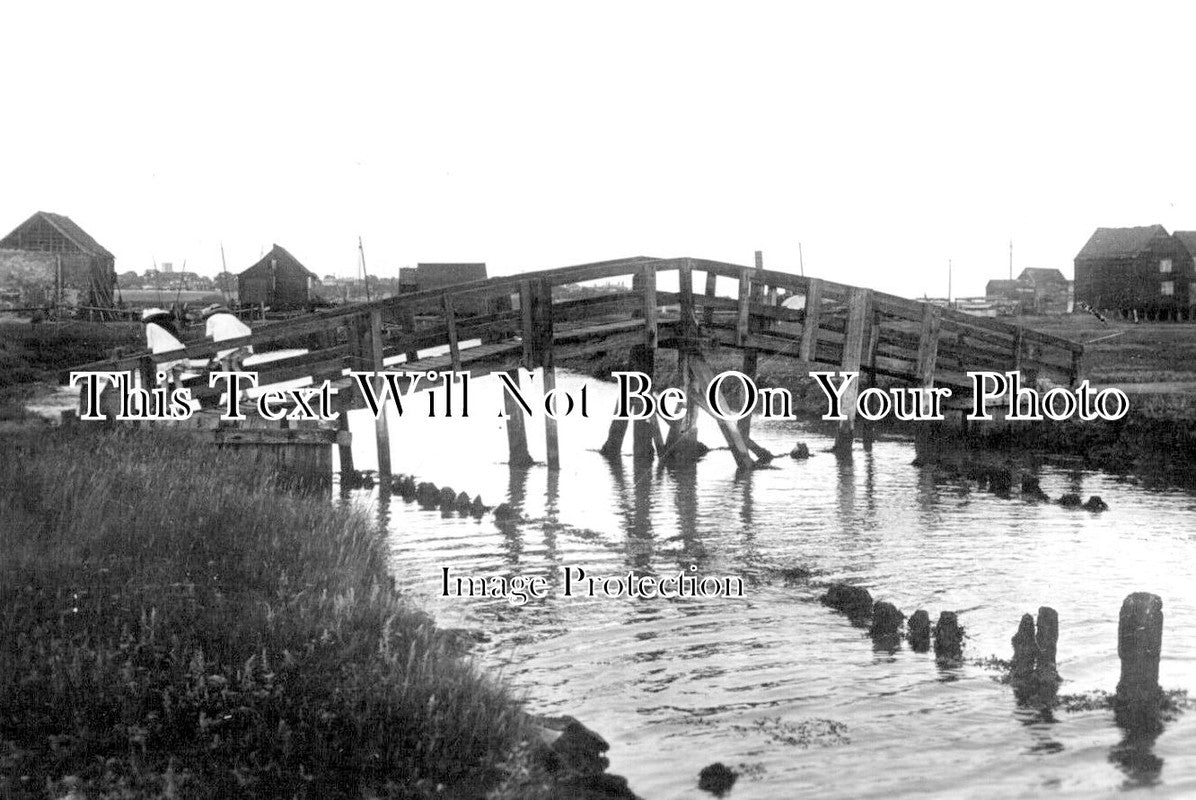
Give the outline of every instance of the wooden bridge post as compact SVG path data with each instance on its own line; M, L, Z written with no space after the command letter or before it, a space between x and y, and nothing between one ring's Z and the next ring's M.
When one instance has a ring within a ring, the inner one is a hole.
M378 472L380 483L388 484L392 473L391 468L390 445L385 398L382 399L375 425L375 432L378 456ZM383 348L381 311L372 311L369 316L367 362L373 371L380 372L385 369L383 361L384 353ZM380 377L377 381L380 393L385 390L385 383Z
M753 382L757 379L758 355L756 350L747 346L750 330L750 307L754 296L758 293L759 287L754 285L751 270L745 269L740 272L738 299L736 336L737 345L743 349L742 373ZM750 436L751 413L737 421L741 436L746 437ZM762 263L762 251L756 251L756 268L759 269Z
M534 464L533 460L528 449L525 419L523 409L515 399L509 393L504 390L504 408L506 416L506 431L509 455L508 466L522 469ZM519 369L505 371L506 375L516 387L521 387L521 373Z
M941 324L941 311L928 303L923 303L917 366L917 378L919 386L924 390L921 396L921 412L928 415L933 404L928 390L933 388Z
M680 318L680 341L677 347L678 370L680 388L688 394L693 384L691 358L697 347L698 332L694 301L692 267L692 260L686 259L678 266ZM699 449L696 445L696 416L698 407L697 400L687 399L684 419L669 425L668 437L660 451L662 457L680 454L684 458L691 458ZM707 273L707 288L710 293L714 273ZM712 307L708 306L707 310L712 312Z
M528 447L524 412L518 403L508 392L504 391L504 404L509 456L508 464L512 467L523 469L533 464ZM530 281L524 280L519 283L519 297L521 317L521 333L523 344L522 366L534 375L536 356L535 327L532 306L532 289ZM506 375L516 387L521 386L521 373L519 369L505 371Z
M867 388L874 388L877 384L876 361L876 353L881 329L879 312L873 308L869 318L868 334L861 359L861 366L867 370ZM865 450L870 451L874 437L874 423L866 420L861 424L861 437Z
M657 279L655 264L647 263L642 266L641 276L644 319L644 344L633 347L630 354L631 362L629 370L642 372L651 378L655 378L655 353L658 341L658 321L656 291ZM633 455L635 459L651 460L654 456L654 443L656 437L653 433L653 427L657 425L656 418L635 421L633 427Z
M452 371L456 373L461 372L461 362L454 308L451 297L446 293L442 299L442 305L445 318L446 328Z
M717 273L707 269L705 281L705 297L708 299L704 309L703 320L704 324L709 325L713 322L714 310L713 300L716 296L717 282Z
M853 286L849 295L848 304L848 314L840 368L840 372L859 372L862 352L870 321L871 297L871 290ZM856 412L856 402L859 391L859 377L844 390L842 401L843 405L842 411L848 417L840 422L834 447L836 453L850 453L853 441Z
M714 414L713 410L706 401L706 391L714 379L713 372L700 353L694 352L691 361L691 379L693 383L688 389L687 395L691 401L699 403L701 407L714 417L740 469L749 468L755 464L748 443L739 432L738 427Z
M544 393L546 397L555 390L554 341L554 331L552 297L552 285L549 279L542 279L538 284L533 305L535 311L532 318L536 320L536 332L539 338L538 348L543 375ZM549 470L559 470L560 465L558 421L546 412L545 421L546 454Z
M806 294L805 311L805 318L803 322L801 338L799 345L799 360L806 362L815 362L818 330L820 322L821 308L822 280L813 277L808 283Z

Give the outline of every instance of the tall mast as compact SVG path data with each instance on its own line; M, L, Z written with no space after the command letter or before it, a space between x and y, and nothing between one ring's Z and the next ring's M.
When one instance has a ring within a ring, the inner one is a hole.
M372 300L369 285L363 246L361 237L359 235L359 243L360 263L362 278L365 285L365 289L367 301Z

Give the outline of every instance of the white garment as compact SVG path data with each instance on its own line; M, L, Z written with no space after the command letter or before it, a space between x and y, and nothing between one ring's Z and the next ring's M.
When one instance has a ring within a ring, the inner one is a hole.
M207 320L205 329L207 337L215 341L220 341L244 337L252 333L251 328L234 315L226 312L212 314ZM221 351L216 354L216 359L220 360L225 358L230 354L239 350L249 354L253 352L251 345L243 348L238 348Z
M184 349L185 345L166 329L155 323L146 323L145 328L147 346L154 355ZM201 368L207 363L203 361L193 362L185 359L157 363L157 371L169 373L175 368ZM188 378L197 373L183 373Z

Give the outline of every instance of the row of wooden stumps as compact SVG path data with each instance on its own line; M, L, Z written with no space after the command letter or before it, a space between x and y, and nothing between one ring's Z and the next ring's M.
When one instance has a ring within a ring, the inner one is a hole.
M820 598L822 603L846 615L853 625L867 628L869 635L879 648L895 650L902 639L901 628L906 619L905 614L888 601L874 601L868 591L862 587L839 583L832 584ZM959 662L962 658L964 632L954 611L941 611L937 623L931 625L929 613L920 608L909 617L905 637L911 649L917 652L928 652L933 644L936 659L943 662Z

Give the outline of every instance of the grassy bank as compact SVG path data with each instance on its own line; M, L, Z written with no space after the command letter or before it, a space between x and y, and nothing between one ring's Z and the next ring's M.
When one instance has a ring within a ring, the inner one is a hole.
M86 427L8 437L0 475L0 797L63 796L76 787L86 797L334 796L475 797L524 734L522 715L504 692L458 657L426 617L401 600L393 589L383 537L369 521L322 501L279 493L270 476L255 472L229 453L158 432L104 432Z

